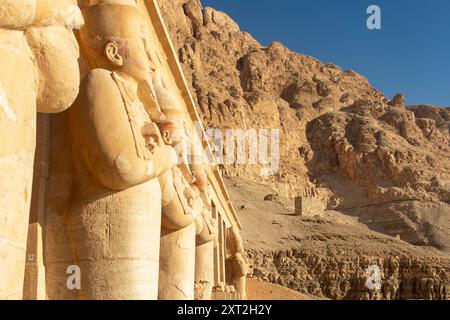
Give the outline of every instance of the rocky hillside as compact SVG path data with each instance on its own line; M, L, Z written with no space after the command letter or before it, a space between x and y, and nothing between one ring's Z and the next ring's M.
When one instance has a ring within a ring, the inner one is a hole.
M422 246L414 246L396 237L391 237L372 231L356 217L331 210L301 217L293 215L294 209L292 203L283 197L275 194L273 189L265 185L238 178L227 178L226 183L235 205L239 210L239 216L244 229L243 235L252 265L250 276L260 280L277 284L320 298L343 299L450 299L450 257L434 248ZM381 281L379 290L370 290L367 283L370 277L370 270L375 267L379 268Z
M225 166L224 171L227 175L270 185L279 194L291 199L298 195L317 199L326 209L345 214L368 227L373 232L399 238L413 245L434 247L446 253L450 253L450 109L430 106L405 106L402 94L390 99L371 86L366 78L351 70L344 71L334 64L325 64L311 57L293 52L276 42L265 48L249 34L241 31L238 25L228 16L211 8L203 8L199 0L159 0L161 9L206 127L221 128L276 128L281 130L280 152L281 160L279 173L269 178L262 177L258 166Z

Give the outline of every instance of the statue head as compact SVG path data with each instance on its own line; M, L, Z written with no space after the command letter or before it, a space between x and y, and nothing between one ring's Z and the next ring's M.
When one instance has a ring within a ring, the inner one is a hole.
M138 84L148 81L155 69L155 67L150 49L148 23L135 6L102 1L94 6L87 7L82 10L85 22L85 27L80 30L80 41L91 68L101 68L113 71L119 71L135 79Z

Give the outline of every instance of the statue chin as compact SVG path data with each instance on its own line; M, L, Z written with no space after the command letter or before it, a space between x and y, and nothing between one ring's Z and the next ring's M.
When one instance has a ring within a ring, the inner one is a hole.
M36 72L38 93L37 96L37 111L45 113L55 113L64 111L71 106L78 94L79 90L80 75L78 62L79 54L79 50L78 45L72 31L62 27L44 27L40 28L31 28L27 30L26 35L28 43L34 55L34 60Z

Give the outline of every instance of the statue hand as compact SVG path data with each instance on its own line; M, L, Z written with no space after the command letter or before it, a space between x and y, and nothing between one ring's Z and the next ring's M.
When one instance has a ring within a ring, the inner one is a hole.
M155 123L151 122L146 122L148 123L145 123L141 130L142 136L143 136L146 143L147 149L151 152L153 152L156 147L160 147L165 145L159 129Z

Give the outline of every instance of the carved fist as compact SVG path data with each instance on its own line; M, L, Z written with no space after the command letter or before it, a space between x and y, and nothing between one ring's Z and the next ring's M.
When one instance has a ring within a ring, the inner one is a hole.
M146 145L147 148L152 154L156 148L164 145L162 137L158 127L157 127L155 123L151 122L146 122L148 123L145 123L141 130L141 133L144 138Z

